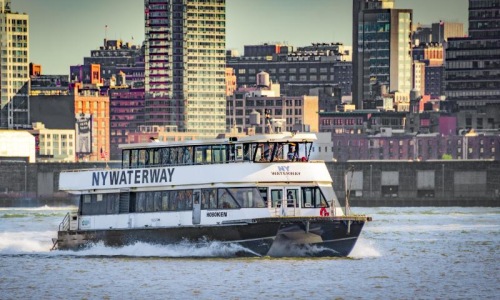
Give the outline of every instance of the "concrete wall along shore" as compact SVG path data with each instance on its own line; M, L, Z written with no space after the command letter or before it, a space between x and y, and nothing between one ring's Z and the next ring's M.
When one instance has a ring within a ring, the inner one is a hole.
M334 188L341 203L345 206L346 186L350 191L349 202L351 207L394 206L477 206L496 207L500 206L500 161L488 161L484 160L470 161L446 161L373 161L327 162L327 166L334 181ZM10 207L57 206L77 204L76 198L58 190L59 174L61 170L105 168L119 166L119 163L32 163L0 161L0 207Z

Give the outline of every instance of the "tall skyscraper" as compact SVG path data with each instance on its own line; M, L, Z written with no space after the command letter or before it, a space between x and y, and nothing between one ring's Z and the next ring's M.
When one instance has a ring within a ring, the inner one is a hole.
M449 38L446 53L445 76L446 85L445 92L448 100L455 104L460 109L472 109L491 104L500 105L500 0L469 0L469 38Z
M11 10L11 0L0 0L0 128L4 128L13 129L30 127L29 104L29 84L30 80L29 71L29 17L27 14L13 13Z
M145 124L150 125L176 125L180 131L189 132L197 132L203 138L215 137L219 133L225 133L225 0L145 0L145 37L146 41L145 60L145 84L146 88L145 103Z
M407 93L411 90L412 82L411 35L412 9L394 9L394 0L353 0L353 101L358 109L362 107L363 100L372 100L375 94L374 86L386 85L389 91L398 91L402 93Z

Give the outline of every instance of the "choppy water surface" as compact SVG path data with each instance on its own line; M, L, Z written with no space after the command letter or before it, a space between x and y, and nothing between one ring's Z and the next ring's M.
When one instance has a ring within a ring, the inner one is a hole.
M357 245L349 258L234 258L234 253L239 250L236 246L224 246L214 242L202 248L190 245L160 246L141 244L115 249L98 245L82 252L62 251L49 251L52 245L51 238L56 236L57 227L69 208L45 208L32 209L0 209L0 299L245 299L404 299L427 298L460 299L497 299L500 294L500 208L355 208L353 212L373 215L374 221L366 225Z

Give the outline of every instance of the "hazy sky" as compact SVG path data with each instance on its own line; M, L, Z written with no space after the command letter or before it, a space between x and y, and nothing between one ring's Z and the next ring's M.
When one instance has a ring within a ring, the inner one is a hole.
M141 44L144 38L144 0L12 0L12 10L30 14L30 61L42 65L42 74L68 74L70 65L83 64L83 56L90 56L90 51L101 46L105 37L105 25L108 25L107 35L108 39L121 39L127 42L133 40L135 44ZM285 42L294 46L303 46L315 42L340 42L351 46L352 0L226 0L226 40L228 49L238 49L242 55L243 45L267 42ZM440 20L462 22L467 29L468 0L396 0L396 8L413 8L414 22L429 24Z

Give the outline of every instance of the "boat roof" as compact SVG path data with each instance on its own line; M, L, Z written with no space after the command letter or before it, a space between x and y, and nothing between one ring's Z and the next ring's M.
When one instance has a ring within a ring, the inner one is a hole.
M227 137L220 139L188 140L190 141L157 141L145 143L123 144L119 145L119 148L124 149L152 148L165 147L187 146L202 145L217 145L224 144L247 143L285 142L284 143L292 142L313 142L317 140L316 134L312 133L299 133L283 132L281 133L267 134L237 137Z

